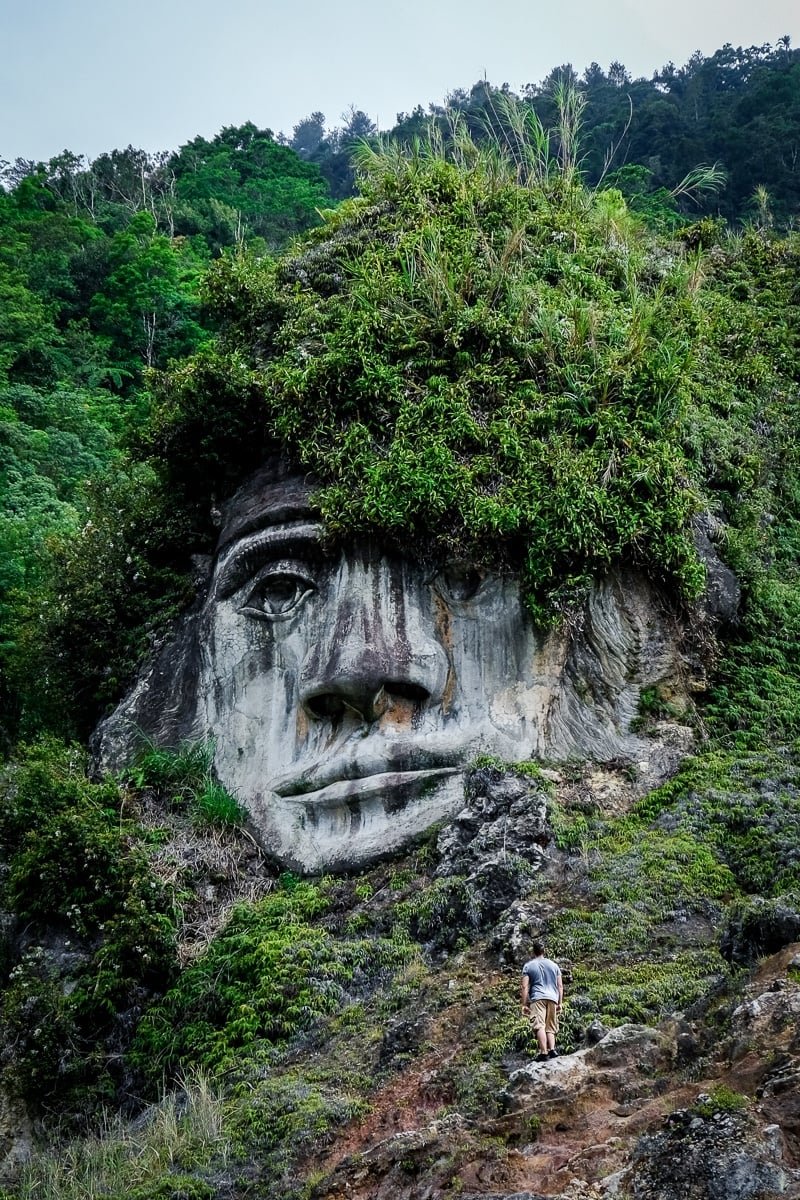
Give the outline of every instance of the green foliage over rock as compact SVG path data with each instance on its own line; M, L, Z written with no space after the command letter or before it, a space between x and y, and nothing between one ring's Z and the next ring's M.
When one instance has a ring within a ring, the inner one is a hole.
M800 801L796 755L790 751L779 749L757 753L711 752L687 761L673 779L646 797L634 811L634 820L656 817L658 825L704 840L729 867L738 887L744 892L773 896L800 887Z
M388 152L364 160L363 196L340 207L301 251L277 263L228 259L208 278L208 300L224 327L221 347L176 373L169 396L156 415L154 437L177 487L190 488L195 456L208 448L216 398L238 381L237 415L259 398L263 445L280 448L323 484L317 501L330 532L343 537L370 531L399 542L414 534L430 548L481 562L509 562L521 568L530 594L541 602L625 558L647 564L660 577L677 578L691 595L702 581L687 530L697 502L680 436L691 391L697 315L683 262L648 240L631 219L619 193L591 194L558 173L547 183L522 187L511 162L469 144L459 164L424 152L410 159Z
M115 1087L112 1047L119 1043L126 1010L166 984L175 969L175 924L172 899L152 871L136 840L136 828L123 816L121 792L111 779L99 784L87 781L82 751L45 741L30 748L6 768L0 780L0 849L5 865L0 904L9 915L6 986L0 998L0 1060L3 1083L35 1106L54 1105L90 1109L102 1098L110 1099Z
M233 1065L244 1048L257 1054L259 1045L282 1045L324 1014L334 1013L350 991L357 991L389 967L397 966L408 953L407 943L378 938L336 939L315 920L327 909L324 888L286 878L280 888L255 905L238 907L206 953L187 969L161 1003L149 1012L138 1029L132 1058L153 1081L186 1061L218 1069Z

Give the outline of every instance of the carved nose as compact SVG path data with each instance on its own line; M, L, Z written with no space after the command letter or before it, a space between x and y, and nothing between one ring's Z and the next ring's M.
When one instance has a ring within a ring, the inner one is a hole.
M317 721L345 719L349 713L368 725L378 721L391 708L420 709L440 700L449 668L444 651L433 631L430 616L400 567L356 558L342 566L328 620L304 660L300 680L300 699L307 716Z

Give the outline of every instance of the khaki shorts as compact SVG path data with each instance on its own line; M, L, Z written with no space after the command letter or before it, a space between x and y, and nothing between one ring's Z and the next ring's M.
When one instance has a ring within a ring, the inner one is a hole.
M543 999L539 999L530 1002L530 1016L534 1031L544 1029L545 1033L557 1034L559 1027L557 1006L555 1002Z

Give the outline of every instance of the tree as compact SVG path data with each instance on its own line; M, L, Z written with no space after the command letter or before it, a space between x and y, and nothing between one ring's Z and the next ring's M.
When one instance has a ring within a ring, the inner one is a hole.
M90 314L95 327L110 338L117 354L120 367L135 375L142 367L164 366L170 358L188 353L202 341L202 332L197 321L197 302L196 287L199 264L189 244L182 240L173 241L158 232L152 214L140 211L132 219L127 228L114 236L110 250L110 273L103 287L91 304Z
M608 78L612 85L616 87L623 87L631 82L631 78L630 74L621 62L615 60L609 65Z
M372 138L377 132L377 126L367 114L351 105L342 115L343 126L340 131L340 145L345 146L355 141Z
M292 137L289 144L300 156L307 159L317 151L325 138L325 115L317 110L294 126Z
M234 242L228 221L221 222L213 201L240 215L243 235L262 238L271 250L284 245L290 237L312 226L318 221L317 210L330 204L330 197L317 164L303 160L293 148L278 144L270 130L261 130L249 122L239 127L226 127L211 141L198 136L169 158L168 168L174 172L177 206L175 227L180 234L203 234L214 253Z

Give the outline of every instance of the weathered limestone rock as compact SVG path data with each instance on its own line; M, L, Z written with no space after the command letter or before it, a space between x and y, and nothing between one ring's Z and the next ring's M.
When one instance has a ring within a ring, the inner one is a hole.
M20 1102L13 1100L0 1088L0 1185L13 1183L17 1177L21 1166L29 1157L31 1152L33 1132L31 1124Z
M547 820L547 794L540 781L502 772L492 767L484 767L468 774L463 807L439 835L436 843L440 858L437 875L463 874L480 867L489 857L502 859L523 858L531 871L539 870L546 862L546 849L553 838Z
M612 1028L595 1044L571 1054L542 1063L532 1062L514 1071L510 1077L509 1089L517 1106L524 1106L528 1100L535 1099L538 1108L576 1103L587 1089L595 1085L604 1072L627 1072L632 1076L643 1072L649 1074L668 1065L673 1058L674 1050L668 1038L660 1031L636 1023Z
M487 752L507 760L628 757L652 783L664 776L659 743L632 732L642 690L665 684L673 695L687 692L680 631L647 584L632 574L597 581L578 621L545 634L535 631L522 608L517 580L444 564L437 572L366 543L341 553L328 551L309 505L309 488L298 479L278 479L265 469L249 480L227 507L206 592L142 675L134 690L98 731L96 747L104 765L116 768L132 756L142 732L161 745L212 737L218 778L246 807L265 850L287 865L306 871L352 867L391 852L463 807L464 768L476 755Z
M685 1109L671 1114L662 1132L642 1139L631 1167L622 1177L623 1186L635 1200L766 1200L770 1197L798 1195L798 1175L783 1164L781 1143L774 1126L760 1128L749 1118L739 1114L718 1112L707 1118Z

